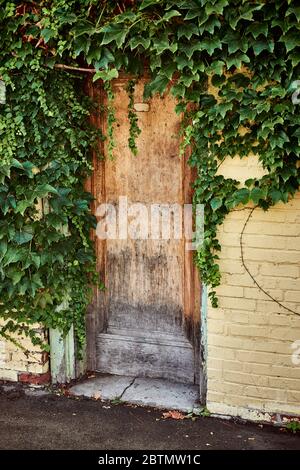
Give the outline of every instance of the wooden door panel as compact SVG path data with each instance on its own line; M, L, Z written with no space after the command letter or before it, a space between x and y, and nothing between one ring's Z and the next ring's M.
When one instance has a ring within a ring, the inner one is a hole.
M199 314L195 300L200 292L190 252L185 251L185 239L151 239L150 235L147 239L120 239L96 240L98 248L99 270L105 279L106 292L98 297L97 309L99 318L96 322L96 369L102 372L139 376L161 377L191 383L198 381ZM191 199L190 183L192 175L184 159L179 157L179 137L180 119L174 112L175 101L169 96L152 98L149 104L149 110L137 113L142 132L137 140L138 155L133 157L128 146L129 127L128 116L128 98L125 89L127 79L119 79L114 82L115 99L114 104L117 121L115 129L115 159L102 162L93 176L96 201L96 205L105 201L117 208L121 197L127 196L129 205L136 203L143 203L150 213L150 204L183 204ZM135 103L143 103L143 80L136 86ZM102 92L98 90L98 99L104 100Z

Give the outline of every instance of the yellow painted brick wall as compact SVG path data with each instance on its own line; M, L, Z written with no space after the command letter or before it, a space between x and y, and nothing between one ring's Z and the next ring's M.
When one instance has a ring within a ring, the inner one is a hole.
M30 377L38 377L39 375L44 376L49 372L49 362L47 354L41 351L40 346L33 346L29 338L23 338L19 336L15 336L16 341L26 350L26 352L11 341L0 338L0 380L21 381L31 383L37 383L34 379L30 381ZM41 331L41 335L44 339L44 335Z
M285 205L280 204L266 212L256 209L247 225L243 239L244 257L247 266L259 284L276 299L299 315L288 312L260 291L242 265L240 243L240 235L250 210L236 210L227 217L219 232L219 237L222 248L220 264L222 275L222 285L217 289L219 300L219 308L215 309L208 305L208 360L207 364L208 384L207 407L212 412L254 419L276 419L276 413L300 416L300 192L295 199ZM258 175L262 171L255 157L247 167L237 157L219 171L228 177L238 178L247 170L247 178ZM297 349L295 341L299 341Z

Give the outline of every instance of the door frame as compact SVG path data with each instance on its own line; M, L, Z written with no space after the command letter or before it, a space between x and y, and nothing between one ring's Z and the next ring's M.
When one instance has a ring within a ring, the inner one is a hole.
M193 261L194 252L185 250L184 259L184 328L187 338L194 344L195 358L195 367L200 377L200 397L201 403L205 403L206 393L206 357L207 353L206 340L206 290L200 283L198 270ZM106 320L106 309L105 294L95 287L93 299L87 310L86 319L86 344L85 367L88 371L96 371L96 344L97 334L104 328ZM97 205L106 200L105 181L105 161L99 159L97 153L104 154L104 142L99 139L97 152L93 151L93 172L86 182L86 190L92 193L94 197L91 207L92 213L96 212ZM97 111L90 116L91 123L99 129L105 136L105 120L101 111L101 105L105 99L105 93L102 87L87 79L85 86L86 92L98 106ZM181 158L183 179L182 179L184 203L191 203L193 191L191 184L196 176L196 171L187 164L188 153ZM90 235L95 244L96 258L96 267L101 279L106 279L106 241L97 238L94 229ZM128 75L122 75L114 82L125 82L129 79Z

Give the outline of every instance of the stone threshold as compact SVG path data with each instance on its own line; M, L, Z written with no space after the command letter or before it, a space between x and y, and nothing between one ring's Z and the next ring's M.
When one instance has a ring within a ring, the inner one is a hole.
M168 409L189 412L196 408L200 408L199 399L199 387L196 385L179 383L161 379L120 376L104 374L98 374L96 377L90 378L69 388L70 393L75 396L84 396L90 398L94 398L105 401L116 401L144 406L148 406L163 409Z

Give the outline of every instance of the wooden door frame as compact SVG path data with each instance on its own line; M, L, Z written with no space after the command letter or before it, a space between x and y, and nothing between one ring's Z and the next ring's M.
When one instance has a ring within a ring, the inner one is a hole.
M192 342L196 354L195 361L195 369L199 372L200 380L201 401L204 402L205 398L206 381L204 371L201 331L203 327L201 320L201 314L202 308L201 303L202 299L201 292L201 287L198 270L193 261L194 252L190 251L184 250L184 328L187 338ZM86 369L92 371L96 371L96 338L98 333L104 329L106 321L106 295L97 289L94 289L94 296L92 302L87 309L86 322ZM93 194L94 198L91 209L94 214L98 204L103 203L106 199L105 182L105 161L98 158L97 152L93 152L93 172L86 183L86 189ZM91 117L92 124L105 133L105 122L101 115L101 103L104 102L105 96L103 88L94 84L90 78L86 82L86 92L93 100L97 107L97 111ZM191 184L195 178L195 170L190 167L187 162L189 156L187 155L181 159L182 163L182 173L184 176L182 180L182 186L184 198L184 203L191 203L193 190ZM93 229L91 236L95 244L95 248L97 260L97 269L100 274L101 279L106 280L106 241L97 238ZM100 154L104 154L104 142L99 140L97 149ZM121 77L115 81L122 81L129 80L127 76ZM102 315L98 314L102 311Z

